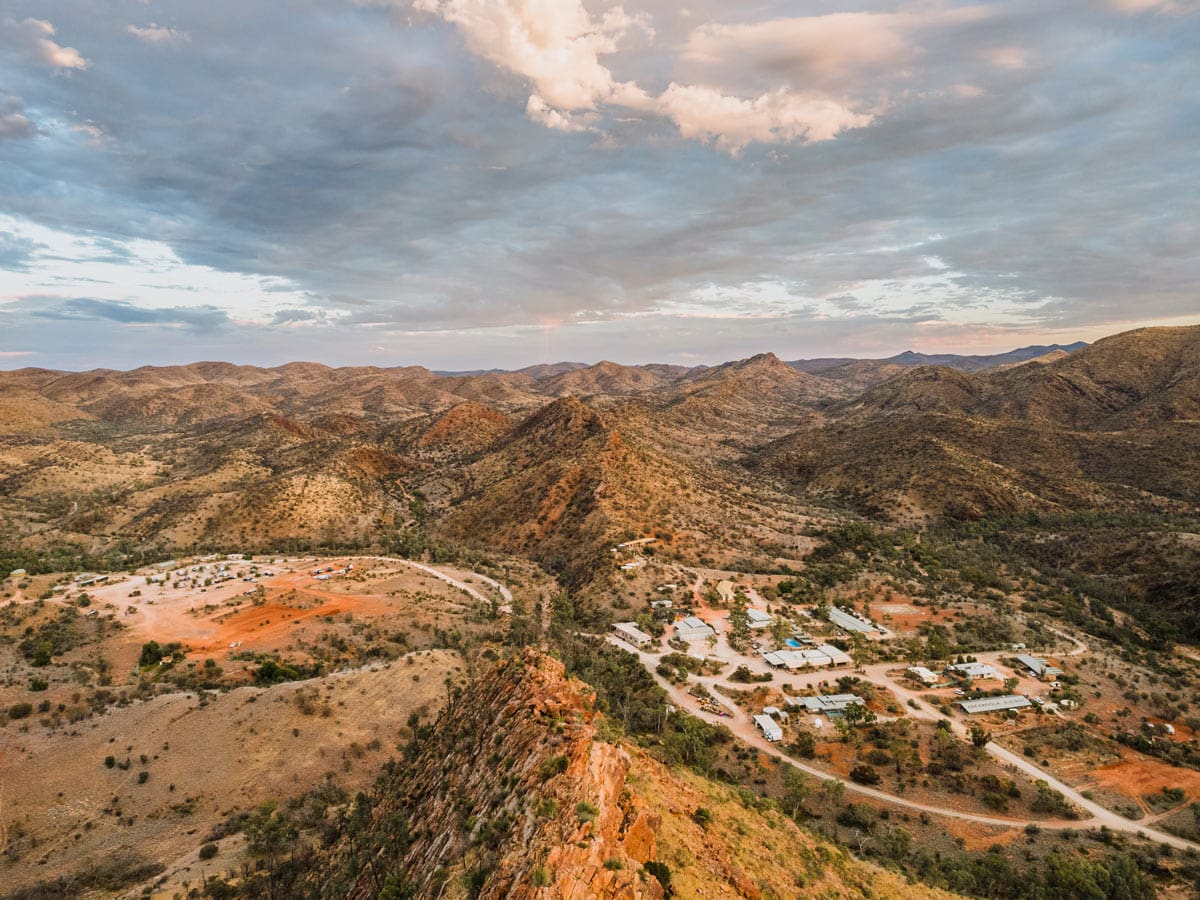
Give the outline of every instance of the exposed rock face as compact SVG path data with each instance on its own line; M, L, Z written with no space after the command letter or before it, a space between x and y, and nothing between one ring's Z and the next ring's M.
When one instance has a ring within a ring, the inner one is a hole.
M640 870L653 857L660 817L625 787L631 760L624 750L596 739L591 692L581 684L564 678L562 664L533 652L501 662L446 708L413 759L392 766L368 804L359 804L369 818L359 830L347 833L332 850L329 863L313 877L312 887L324 897L367 898L406 888L415 897L535 898L662 898L659 882Z

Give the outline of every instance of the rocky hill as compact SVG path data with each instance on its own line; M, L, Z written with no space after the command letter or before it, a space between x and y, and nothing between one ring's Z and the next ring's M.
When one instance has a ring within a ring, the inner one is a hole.
M916 887L815 840L783 818L766 821L694 774L671 772L635 747L624 748L601 738L593 693L579 682L565 678L560 662L532 651L500 661L461 691L419 741L409 759L389 768L306 879L312 894L330 899L409 896L416 898L583 898L606 900L665 897L662 881L677 883L683 896L759 898L779 896L804 883L824 897L941 897L940 891ZM696 806L710 804L729 811L703 826L691 818ZM746 846L757 833L775 849L765 856ZM660 861L664 840L675 851L670 864Z

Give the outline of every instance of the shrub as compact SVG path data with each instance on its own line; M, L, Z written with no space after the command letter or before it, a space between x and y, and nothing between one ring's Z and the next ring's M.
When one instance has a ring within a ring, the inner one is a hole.
M15 720L26 718L32 713L33 707L31 703L25 702L12 705L9 709L8 714L9 718Z
M48 690L48 681L38 678L34 678L30 680L29 690L32 692L38 692Z
M594 805L585 801L582 801L577 804L575 811L577 816L581 822L590 822L594 821L600 810Z
M540 768L540 773L542 780L547 780L558 774L565 772L568 766L568 758L564 755L555 755L544 760Z
M714 817L711 811L704 807L699 807L693 812L691 817L695 823L699 825L703 828L707 828L709 824L713 821Z
M207 860L216 856L218 852L218 846L214 843L206 843L199 848L199 858L202 860Z
M875 785L880 783L881 777L874 767L867 765L857 765L850 771L849 775L851 780L857 783L865 785Z
M658 880L664 891L667 896L671 896L673 892L670 887L670 870L667 864L659 861L648 861L644 867L646 872Z

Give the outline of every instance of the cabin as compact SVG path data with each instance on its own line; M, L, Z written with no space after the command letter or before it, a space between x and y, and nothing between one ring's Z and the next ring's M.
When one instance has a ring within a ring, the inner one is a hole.
M937 684L939 680L939 675L926 667L920 666L908 667L906 671L913 679L924 685L929 686Z
M966 678L973 680L982 680L993 679L997 677L996 670L989 665L977 662L965 662L957 664L948 665L945 670L946 674L953 677Z
M639 629L634 622L618 622L613 625L613 629L617 637L627 643L639 649L653 643L653 637Z

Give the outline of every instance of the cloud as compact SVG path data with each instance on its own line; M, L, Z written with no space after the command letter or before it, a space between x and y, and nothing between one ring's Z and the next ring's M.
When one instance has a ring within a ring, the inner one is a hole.
M532 90L525 107L528 118L549 128L566 132L595 131L598 108L608 105L671 119L683 137L709 141L735 155L752 142L771 143L801 141L806 143L831 140L844 130L869 125L874 116L853 110L835 97L781 88L743 99L710 85L672 83L656 97L633 81L619 81L601 59L618 53L620 40L635 26L652 35L646 18L630 15L619 5L594 18L579 0L562 0L549 4L536 0L413 0L414 9L436 15L457 27L471 51L528 81ZM849 68L894 58L906 42L898 32L881 24L887 17L832 16L789 21L784 29L795 37L804 34L807 47L815 56L820 50L829 68ZM685 53L692 62L715 59L749 44L770 42L774 48L788 41L768 23L763 26L709 26L694 33ZM831 52L831 31L845 41L841 52ZM866 34L851 40L858 23L872 23Z
M29 137L36 133L36 129L33 124L24 114L23 105L20 98L11 96L7 97L0 96L0 141Z
M589 108L556 106L530 77L475 51L458 25L399 0L390 7L298 0L285 5L213 0L154 14L193 39L164 53L134 43L123 18L95 19L78 0L12 0L22 12L52 22L95 60L96 77L65 77L0 37L0 83L37 127L37 139L2 143L0 229L25 242L1 249L0 343L70 367L188 357L381 359L372 348L452 369L590 354L599 340L643 360L697 352L706 360L827 340L841 351L868 332L884 344L913 338L912 317L956 322L955 340L990 329L1098 329L1097 323L1194 315L1200 274L1195 107L1179 87L1200 82L1200 17L1147 14L1135 20L1104 2L1012 0L967 17L954 0L812 5L817 10L891 9L847 23L777 0L742 5L690 0L687 20L666 0L622 0L627 18L653 13L654 39L640 23L607 34L616 52L594 52L608 79L568 81L600 92ZM216 306L231 323L203 334L177 321L125 323L76 307L71 319L33 316L80 297L154 310ZM981 50L1023 46L1034 64L1011 70L987 64ZM586 0L584 41L603 29L606 0ZM735 324L713 316L726 302L742 315ZM747 288L767 281L789 286L777 295ZM941 258L946 271L935 280L925 258Z
M531 94L527 101L526 114L533 121L552 129L567 132L577 132L590 130L594 116L585 115L576 115L556 109L548 105L544 99L536 94Z
M201 332L213 331L229 323L229 317L224 311L212 306L152 309L138 306L128 302L104 300L89 298L72 298L60 302L54 306L35 310L32 315L38 318L66 320L95 319L105 320L125 325L161 325L182 327Z
M152 23L147 26L139 26L131 24L126 27L126 32L143 42L161 45L182 43L190 40L190 35L186 32L167 26Z
M859 12L776 19L749 24L710 24L699 26L689 34L681 55L683 63L706 70L736 75L745 69L768 74L774 80L845 91L850 85L858 86L864 74L887 71L896 74L912 63L918 54L913 33L927 21L914 15Z
M1194 12L1200 9L1200 3L1195 0L1110 0L1111 6L1116 10L1130 14L1139 14L1148 12L1170 14L1184 14Z
M12 18L0 19L0 38L10 45L15 46L27 53L40 63L56 68L75 70L85 69L91 64L75 48L63 46L52 40L56 33L56 27L47 20L28 18L18 21Z
M460 29L471 51L527 79L545 106L568 112L593 109L612 95L616 87L611 71L601 61L601 57L616 52L620 38L641 20L627 14L621 6L612 7L595 20L578 0L414 0L413 8L436 15Z
M854 112L829 98L800 96L782 89L749 101L730 96L710 88L672 83L659 99L659 106L677 125L683 137L714 141L718 147L735 155L752 142L769 143L800 141L807 143L831 140L845 130L870 125L873 115Z

